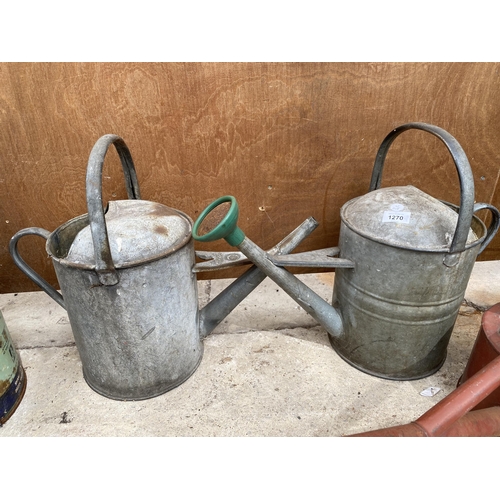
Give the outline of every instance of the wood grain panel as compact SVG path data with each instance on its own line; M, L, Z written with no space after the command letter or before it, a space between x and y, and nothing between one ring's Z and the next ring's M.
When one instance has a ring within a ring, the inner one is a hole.
M338 240L340 207L348 200L367 191L375 154L383 138L394 126L411 121L423 121L443 127L455 136L467 153L474 172L477 200L500 205L497 189L499 174L499 63L9 63L0 64L0 185L3 191L0 206L0 289L1 293L37 289L13 264L7 250L8 241L17 230L34 225L52 230L69 219L86 212L85 175L89 152L98 137L111 132L122 136L130 148L136 165L143 198L181 209L195 219L208 202L223 194L236 195L241 207L241 225L249 237L264 248L272 246L306 218L313 215L321 225L299 249L304 250L335 245ZM436 138L419 131L408 131L395 141L388 156L382 185L413 184L434 196L458 203L459 189L454 166L445 147ZM24 256L50 283L57 284L41 238L31 237L19 243ZM117 153L110 151L104 169L104 199L126 198ZM500 259L500 237L496 237L480 258ZM226 242L198 244L196 248L228 250ZM228 271L203 277L235 276L238 272Z

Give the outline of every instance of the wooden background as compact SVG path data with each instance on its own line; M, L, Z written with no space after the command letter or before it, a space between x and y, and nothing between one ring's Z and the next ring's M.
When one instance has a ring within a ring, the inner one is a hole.
M381 141L393 127L411 121L424 121L445 128L461 143L473 168L477 200L500 206L498 189L500 142L500 63L487 63L1 63L0 68L0 189L0 293L38 289L14 265L7 250L10 237L21 228L39 226L51 231L69 219L86 212L85 173L89 153L97 138L110 132L122 136L133 154L143 198L182 210L194 219L209 202L222 195L232 194L240 201L241 227L251 239L264 248L271 247L306 218L313 215L321 225L298 250L307 250L337 245L340 207L349 199L367 192L374 158ZM383 186L413 184L436 197L459 203L459 189L455 168L444 145L428 133L409 130L396 140L387 158ZM52 284L57 282L42 239L34 236L25 238L18 245L26 260ZM126 198L121 169L113 147L107 157L104 174L104 199ZM500 235L479 258L500 259ZM225 241L195 246L200 249L229 250ZM215 275L224 278L239 274L233 270Z

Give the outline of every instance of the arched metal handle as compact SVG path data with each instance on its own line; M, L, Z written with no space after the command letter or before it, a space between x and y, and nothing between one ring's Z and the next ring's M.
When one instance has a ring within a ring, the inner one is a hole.
M485 209L489 209L492 215L492 219L490 224L487 230L486 236L479 250L478 255L485 249L494 237L498 231L500 227L500 211L495 207L489 204L483 203L476 203L474 206L474 213L480 210Z
M121 161L127 192L129 199L140 199L140 193L135 168L130 151L121 137L112 134L108 134L101 137L95 144L90 154L87 168L86 185L86 193L88 212L96 262L95 269L98 275L100 283L104 285L113 285L118 283L118 275L113 264L104 214L102 195L102 173L105 156L111 144L114 144Z
M9 251L16 265L36 284L63 308L66 309L62 295L58 291L36 272L23 260L18 251L17 246L19 239L28 235L36 235L42 237L47 240L51 233L44 229L36 227L31 227L18 231L11 239L9 243Z
M460 254L465 248L474 210L474 184L472 172L469 162L465 153L456 139L446 131L436 126L425 123L415 122L402 125L391 131L386 137L379 148L374 165L370 186L370 192L380 188L384 162L390 146L397 136L403 132L410 129L419 129L430 133L437 137L445 144L453 159L458 173L460 185L460 204L457 224L454 236L447 255L446 256L444 262L447 266L453 266L457 264L459 259Z

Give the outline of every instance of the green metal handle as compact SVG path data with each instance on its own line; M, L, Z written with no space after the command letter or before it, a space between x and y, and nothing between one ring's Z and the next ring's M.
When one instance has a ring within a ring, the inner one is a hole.
M192 231L193 238L199 241L206 242L213 241L224 238L231 246L239 246L245 238L243 231L237 226L237 222L239 213L239 208L236 199L232 196L224 196L219 198L206 207L195 222ZM212 229L208 232L202 235L198 234L200 227L209 214L218 206L227 202L231 204L230 208L220 222Z

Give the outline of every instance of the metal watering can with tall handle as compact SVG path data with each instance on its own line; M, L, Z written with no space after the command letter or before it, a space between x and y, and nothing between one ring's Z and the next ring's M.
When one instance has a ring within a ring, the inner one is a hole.
M345 203L341 210L341 227L338 247L286 256L270 256L248 239L237 225L238 207L235 199L229 196L218 199L204 210L192 228L194 239L209 242L223 237L231 245L235 246L280 286L327 330L331 345L344 360L362 371L379 377L396 380L409 380L423 378L437 371L445 361L448 344L475 260L497 233L500 222L500 213L494 206L475 202L473 177L467 157L456 139L443 129L424 123L409 123L392 130L383 141L376 156L369 193ZM419 129L433 134L445 144L452 156L458 173L461 193L459 207L435 199L413 186L380 188L383 166L389 147L397 136L409 129ZM336 267L332 305L326 302L282 266ZM486 208L492 213L492 220L488 228L474 213Z
M141 200L135 169L130 152L122 138L109 134L100 138L92 149L87 167L86 190L88 213L68 221L52 232L39 228L29 228L19 231L12 237L9 247L13 259L17 266L60 305L66 309L82 363L84 377L90 387L100 394L117 400L139 400L157 396L179 385L193 374L202 359L204 338L267 276L254 265L199 312L196 272L223 268L250 262L243 254L236 252L195 252L207 262L195 263L194 243L191 235L192 221L186 214L158 203ZM19 254L17 247L19 239L27 235L37 235L46 239L46 251L52 259L62 294L28 266ZM103 210L102 191L102 172L105 156L111 144L115 146L121 161L129 200L109 201L107 210ZM309 218L269 252L279 254L290 252L317 227L316 220Z

